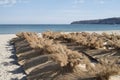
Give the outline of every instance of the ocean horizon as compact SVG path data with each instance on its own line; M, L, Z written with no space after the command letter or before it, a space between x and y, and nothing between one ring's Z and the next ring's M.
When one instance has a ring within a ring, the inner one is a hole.
M120 25L118 24L113 25L107 24L1 24L0 27L0 34L14 34L20 32L36 32L40 33L45 31L49 31L50 29L50 31L65 32L73 32L88 31L103 31L116 30L120 30Z

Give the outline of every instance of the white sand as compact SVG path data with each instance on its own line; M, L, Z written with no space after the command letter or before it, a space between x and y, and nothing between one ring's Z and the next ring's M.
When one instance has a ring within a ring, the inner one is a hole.
M14 34L10 34L2 35L1 33L0 38L0 80L24 80L25 74L23 74L23 72L20 67L20 66L15 63L16 61L14 56L16 55L14 54L13 54L11 50L13 49L13 46L10 46L8 42L9 41L11 41L9 40L15 37L15 35Z
M94 33L92 32L99 33L100 34L104 32L110 34L115 33L120 34L120 30L109 30L107 31L79 31L82 32ZM63 34L75 33L77 32L60 32Z
M110 34L114 33L119 34L120 34L120 30L112 30L110 31L86 31L84 32L94 33L92 32L99 33L100 34L104 32Z

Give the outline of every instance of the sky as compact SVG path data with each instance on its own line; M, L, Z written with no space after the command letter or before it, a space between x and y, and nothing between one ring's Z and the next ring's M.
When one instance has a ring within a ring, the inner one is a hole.
M120 17L120 0L0 0L0 24L68 24L72 22L72 21L87 20L92 19L96 19L100 18L100 19L104 18L115 17Z

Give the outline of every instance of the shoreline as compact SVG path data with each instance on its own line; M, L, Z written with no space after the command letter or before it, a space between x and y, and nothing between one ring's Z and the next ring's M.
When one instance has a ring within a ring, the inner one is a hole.
M106 31L84 31L87 32L94 33L92 32L101 33L99 34L103 33L103 32L112 34L113 33L120 33L120 30L110 30Z
M105 31L80 31L77 33L82 32L86 32L91 33L96 33L100 34L104 32L110 34L114 33L119 34L120 34L120 30L109 30ZM75 33L77 32L61 32L66 34L71 33Z
M104 31L79 31L71 32L59 31L55 31L55 32L67 33L71 33L82 32L86 32L91 33L95 32L96 33L100 33L100 34L104 32L107 33L120 33L120 30L106 30ZM13 33L2 33L4 34L0 34L1 35L16 35ZM35 33L41 34L43 32L37 32ZM45 30L44 32L46 32ZM54 31L53 31L53 32L54 32Z

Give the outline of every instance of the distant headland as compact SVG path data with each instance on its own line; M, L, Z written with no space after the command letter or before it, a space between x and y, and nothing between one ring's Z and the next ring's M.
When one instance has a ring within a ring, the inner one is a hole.
M109 18L101 19L89 20L78 21L74 21L70 24L120 24L120 17L115 17L113 18Z

